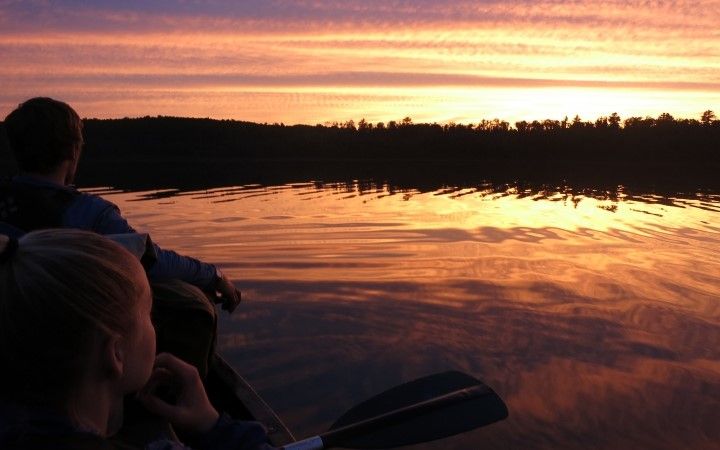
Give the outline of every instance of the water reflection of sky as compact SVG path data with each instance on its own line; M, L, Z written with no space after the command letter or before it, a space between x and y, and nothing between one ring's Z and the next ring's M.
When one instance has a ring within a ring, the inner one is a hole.
M485 380L507 401L511 416L506 422L422 448L717 448L720 443L720 262L719 198L710 194L669 197L615 192L608 195L481 187L424 192L354 184L330 185L308 183L278 186L243 186L184 192L173 190L145 192L95 191L116 202L139 230L150 230L158 243L218 264L238 281L247 301L233 317L222 319L221 349L300 436L320 431L351 405L395 384L436 371L458 368Z

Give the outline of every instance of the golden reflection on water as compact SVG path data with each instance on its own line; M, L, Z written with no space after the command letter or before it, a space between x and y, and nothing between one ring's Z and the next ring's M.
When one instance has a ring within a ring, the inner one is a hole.
M325 185L311 183L281 186L244 186L189 192L100 192L120 206L137 229L150 230L159 244L217 263L237 281L248 300L237 314L222 319L221 349L277 410L299 436L321 431L348 407L391 385L433 372L454 368L470 372L492 385L508 403L511 417L503 423L421 448L717 448L720 444L720 255L719 198L707 195L672 198L648 195L583 196L575 194L475 188L396 192L385 186L360 189L359 184Z

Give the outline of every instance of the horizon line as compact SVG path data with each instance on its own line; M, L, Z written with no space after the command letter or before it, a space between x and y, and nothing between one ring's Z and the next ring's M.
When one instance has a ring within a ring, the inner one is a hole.
M352 122L355 126L364 120L368 125L387 124L393 122L399 125L454 125L459 126L478 125L483 122L491 122L506 123L513 125L523 122L530 124L535 122L554 121L562 122L566 119L570 124L576 117L584 124L595 124L597 120L610 118L614 113L618 115L621 124L628 119L635 118L645 120L649 119L656 120L667 113L675 122L687 120L700 120L697 118L676 116L669 112L664 112L655 117L649 115L641 116L623 116L615 111L606 115L602 115L594 119L584 119L578 114L571 115L567 114L562 118L558 119L549 118L539 119L523 119L512 122L496 117L489 119L480 119L480 121L467 123L451 121L443 122L414 122L411 116L407 115L400 119L374 122L367 120L363 117L359 119L331 120L315 123L285 123L284 121L262 122L232 118L221 118L193 116L159 115L128 116L111 118L89 117L81 117L82 121L107 121L153 119L207 120L221 122L232 122L274 126L309 126L313 127L320 126L331 128L336 126L341 127ZM707 112L712 113L713 117L717 116L713 109L708 108L698 114L699 119ZM712 122L720 122L720 118L715 118ZM410 119L409 123L403 124L406 119ZM0 120L0 124L4 124L4 120Z

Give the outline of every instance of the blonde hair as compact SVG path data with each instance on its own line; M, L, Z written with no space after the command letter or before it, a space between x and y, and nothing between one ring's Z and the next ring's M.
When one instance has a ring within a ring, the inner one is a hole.
M84 231L64 229L31 232L19 239L17 249L6 253L0 263L0 359L4 366L0 373L0 396L24 402L64 401L81 380L89 364L91 350L103 336L112 335L124 336L133 326L139 292L132 275L143 268L135 257L119 245L100 235ZM0 252L6 249L10 240L7 236L0 236Z

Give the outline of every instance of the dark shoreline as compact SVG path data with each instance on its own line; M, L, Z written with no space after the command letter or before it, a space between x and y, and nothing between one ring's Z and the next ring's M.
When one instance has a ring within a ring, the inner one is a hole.
M384 161L399 163L408 161L541 162L560 162L604 164L651 163L699 166L709 163L720 166L720 121L675 120L670 115L663 115L656 119L627 118L623 128L618 121L599 120L594 123L558 121L520 122L512 129L507 122L486 122L476 125L413 124L409 118L403 123L380 127L367 124L357 127L351 122L342 125L322 126L267 124L222 120L163 117L148 117L132 119L84 119L84 130L86 148L84 158L100 160L162 158L204 160L210 158L238 158L242 160L260 160ZM7 154L7 142L0 138L0 155ZM4 136L4 124L0 121L0 136Z
M521 125L522 131L511 128L506 123L486 122L473 128L465 125L413 124L409 121L380 128L371 125L313 126L265 125L245 122L162 117L133 119L85 120L85 148L77 180L80 187L109 186L130 190L166 188L189 190L245 184L278 185L297 182L342 183L357 182L361 185L429 191L447 187L518 186L537 192L549 189L605 193L612 196L623 190L670 195L677 193L720 192L720 120L706 123L690 120L677 120L662 116L656 120L626 121L624 128L606 121L566 123L547 121ZM7 176L14 172L5 140L0 138L0 175Z

